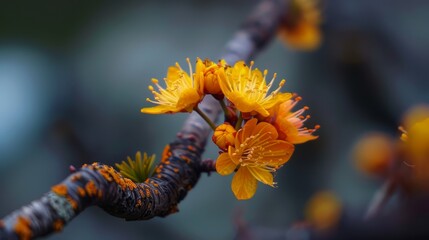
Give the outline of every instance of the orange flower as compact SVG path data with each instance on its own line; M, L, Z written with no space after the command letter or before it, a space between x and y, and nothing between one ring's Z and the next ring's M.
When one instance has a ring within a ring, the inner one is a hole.
M203 89L204 89L204 93L218 95L218 94L222 94L219 84L218 76L219 68L222 68L226 66L226 61L224 60L220 60L218 64L215 63L207 59L203 61L202 60L198 58L197 60L196 67L196 73L198 73L195 77L197 81L199 81L202 86L204 86Z
M212 137L213 142L221 149L225 151L227 151L228 147L233 145L234 144L236 131L232 125L228 123L224 123L224 124L219 125L215 130Z
M190 71L189 75L182 69L178 63L174 66L169 67L166 78L164 80L166 84L166 89L159 85L157 79L152 79L152 81L158 89L158 92L154 90L154 86L149 86L149 90L153 93L155 100L151 100L147 97L147 101L158 105L157 106L146 108L142 108L140 112L144 113L155 114L185 112L191 112L198 103L202 100L203 96L202 86L199 82L194 80L191 63L188 57L187 60ZM194 74L199 75L198 71Z
M269 115L267 109L271 108L279 102L285 101L291 98L291 93L280 93L280 89L284 85L285 81L284 79L281 81L278 88L271 92L270 91L276 76L275 73L269 84L266 83L267 70L262 74L260 70L256 69L252 70L253 62L252 60L249 68L243 61L239 61L232 67L227 68L226 70L222 69L219 73L220 82L220 88L228 100L233 103L238 110L244 113L250 113L254 114L258 113L265 117Z
M406 161L413 166L413 170L415 175L415 184L427 190L429 189L429 107L424 106L420 106L411 110L407 115L404 121L404 128L400 128L403 132L401 138L404 142L404 151L406 157L407 157Z
M340 219L342 211L342 205L339 199L332 193L328 191L322 191L314 195L309 201L306 206L306 218L317 230L321 231L325 231L333 229L338 223Z
M318 1L316 0L292 0L290 5L286 14L287 17L284 22L283 26L279 28L279 36L282 41L286 44L292 48L304 50L311 50L317 48L320 44L321 40L320 23L321 22L320 17L321 14L318 5L317 7Z
M236 133L234 146L229 146L228 152L220 154L216 162L216 169L219 174L224 175L229 175L238 168L237 173L234 175L231 186L233 192L238 200L250 199L255 194L257 187L257 181L274 187L273 174L275 171L289 160L294 150L294 146L286 141L278 140L278 134L275 128L271 124L264 122L257 123L257 119L251 119Z
M308 115L305 117L301 115L308 109L308 107L304 107L292 113L292 109L302 98L298 97L294 100L289 100L280 104L276 106L272 109L270 111L273 118L270 120L279 132L279 139L282 139L292 143L293 144L297 144L304 143L308 141L313 140L319 137L311 134L321 127L317 124L313 130L303 126L305 121L311 117Z
M379 133L373 133L365 136L360 139L356 144L353 151L354 160L358 168L363 172L370 175L374 175L378 176L386 174L394 158L394 145L391 139L387 136L383 134Z

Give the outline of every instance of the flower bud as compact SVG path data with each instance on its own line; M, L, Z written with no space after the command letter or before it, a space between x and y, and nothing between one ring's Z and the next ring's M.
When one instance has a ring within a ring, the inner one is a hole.
M306 206L306 218L309 223L312 224L315 229L319 231L328 231L333 229L338 223L341 217L342 211L342 205L340 201L336 196L336 195L329 191L322 191L315 194L309 201Z
M228 123L224 123L220 125L215 129L215 130L212 137L213 142L223 151L227 151L229 146L233 145L234 143L236 131L233 126Z
M355 145L353 153L356 164L359 169L363 172L370 175L374 175L378 176L386 174L390 167L392 161L394 157L394 147L391 139L387 136L383 134L379 133L372 133L360 139L358 143Z
M223 96L219 83L218 74L219 69L226 66L226 64L225 60L222 60L217 64L207 59L203 61L199 58L197 61L197 68L201 69L202 71L201 75L197 77L199 77L201 82L204 87L204 93L209 94L217 95L221 95Z

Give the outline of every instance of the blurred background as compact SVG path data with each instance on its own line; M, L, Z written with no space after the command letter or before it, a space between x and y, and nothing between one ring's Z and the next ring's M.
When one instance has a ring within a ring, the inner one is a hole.
M147 88L151 78L164 78L168 67L177 61L184 66L186 57L218 59L220 51L258 1L235 0L231 1L125 1L120 4L112 1L62 1L1 1L0 9L0 218L38 198L68 175L68 166L97 161L108 164L119 162L139 150L160 155L164 146L173 139L187 115L143 115L139 108L150 105L144 100L151 95ZM180 212L167 217L138 222L129 222L109 216L97 208L87 209L57 234L46 239L123 239L217 239L232 239L235 234L234 220L240 211L246 221L266 227L285 228L303 217L303 209L310 196L320 190L329 189L336 193L350 216L361 216L380 182L358 173L351 159L351 149L358 138L370 131L383 131L399 137L398 126L405 111L415 104L429 103L429 27L429 2L422 0L401 1L397 0L329 0L324 3L323 41L320 48L311 52L301 52L288 49L277 39L257 57L255 65L288 80L283 90L298 93L304 98L301 104L310 106L310 126L320 123L319 140L297 146L294 156L277 174L278 189L260 185L254 199L242 202L236 200L230 189L231 177L204 174L197 185L179 206ZM217 150L209 143L204 158L216 158Z

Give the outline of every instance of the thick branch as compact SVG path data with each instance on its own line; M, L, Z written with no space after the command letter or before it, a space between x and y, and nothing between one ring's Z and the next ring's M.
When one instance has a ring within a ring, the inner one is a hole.
M13 212L0 221L0 239L29 239L45 235L61 230L64 225L87 207L94 205L101 207L109 214L129 220L137 220L148 219L158 216L164 217L177 211L177 205L197 182L202 171L206 171L201 163L201 157L206 141L211 129L197 114L193 113L185 122L175 141L171 144L167 155L157 167L155 174L144 183L136 184L116 172L112 167L97 163L86 165L72 174L61 183L55 186L43 197ZM266 0L259 4L234 37L227 45L222 57L231 65L238 60L248 60L266 45L273 37L286 9L286 2L282 0ZM212 97L207 97L200 105L200 108L213 122L222 111L219 105Z

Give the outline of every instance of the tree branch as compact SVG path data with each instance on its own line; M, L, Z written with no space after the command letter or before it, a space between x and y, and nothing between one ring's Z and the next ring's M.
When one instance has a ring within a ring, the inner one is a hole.
M196 114L192 113L185 122L176 139L169 146L168 154L157 167L154 175L142 183L136 184L129 179L123 177L111 167L98 163L86 165L72 173L67 179L55 186L41 198L13 212L0 221L0 239L30 239L46 235L56 231L60 231L64 225L89 206L99 206L111 215L129 220L145 220L158 216L163 217L178 211L177 205L196 184L202 171L207 171L201 161L201 155L211 130L209 126ZM230 65L239 60L248 60L264 47L275 36L277 28L282 19L286 9L286 0L267 0L260 3L228 44L222 56ZM221 109L217 101L210 97L206 97L199 107L213 122L220 115Z

